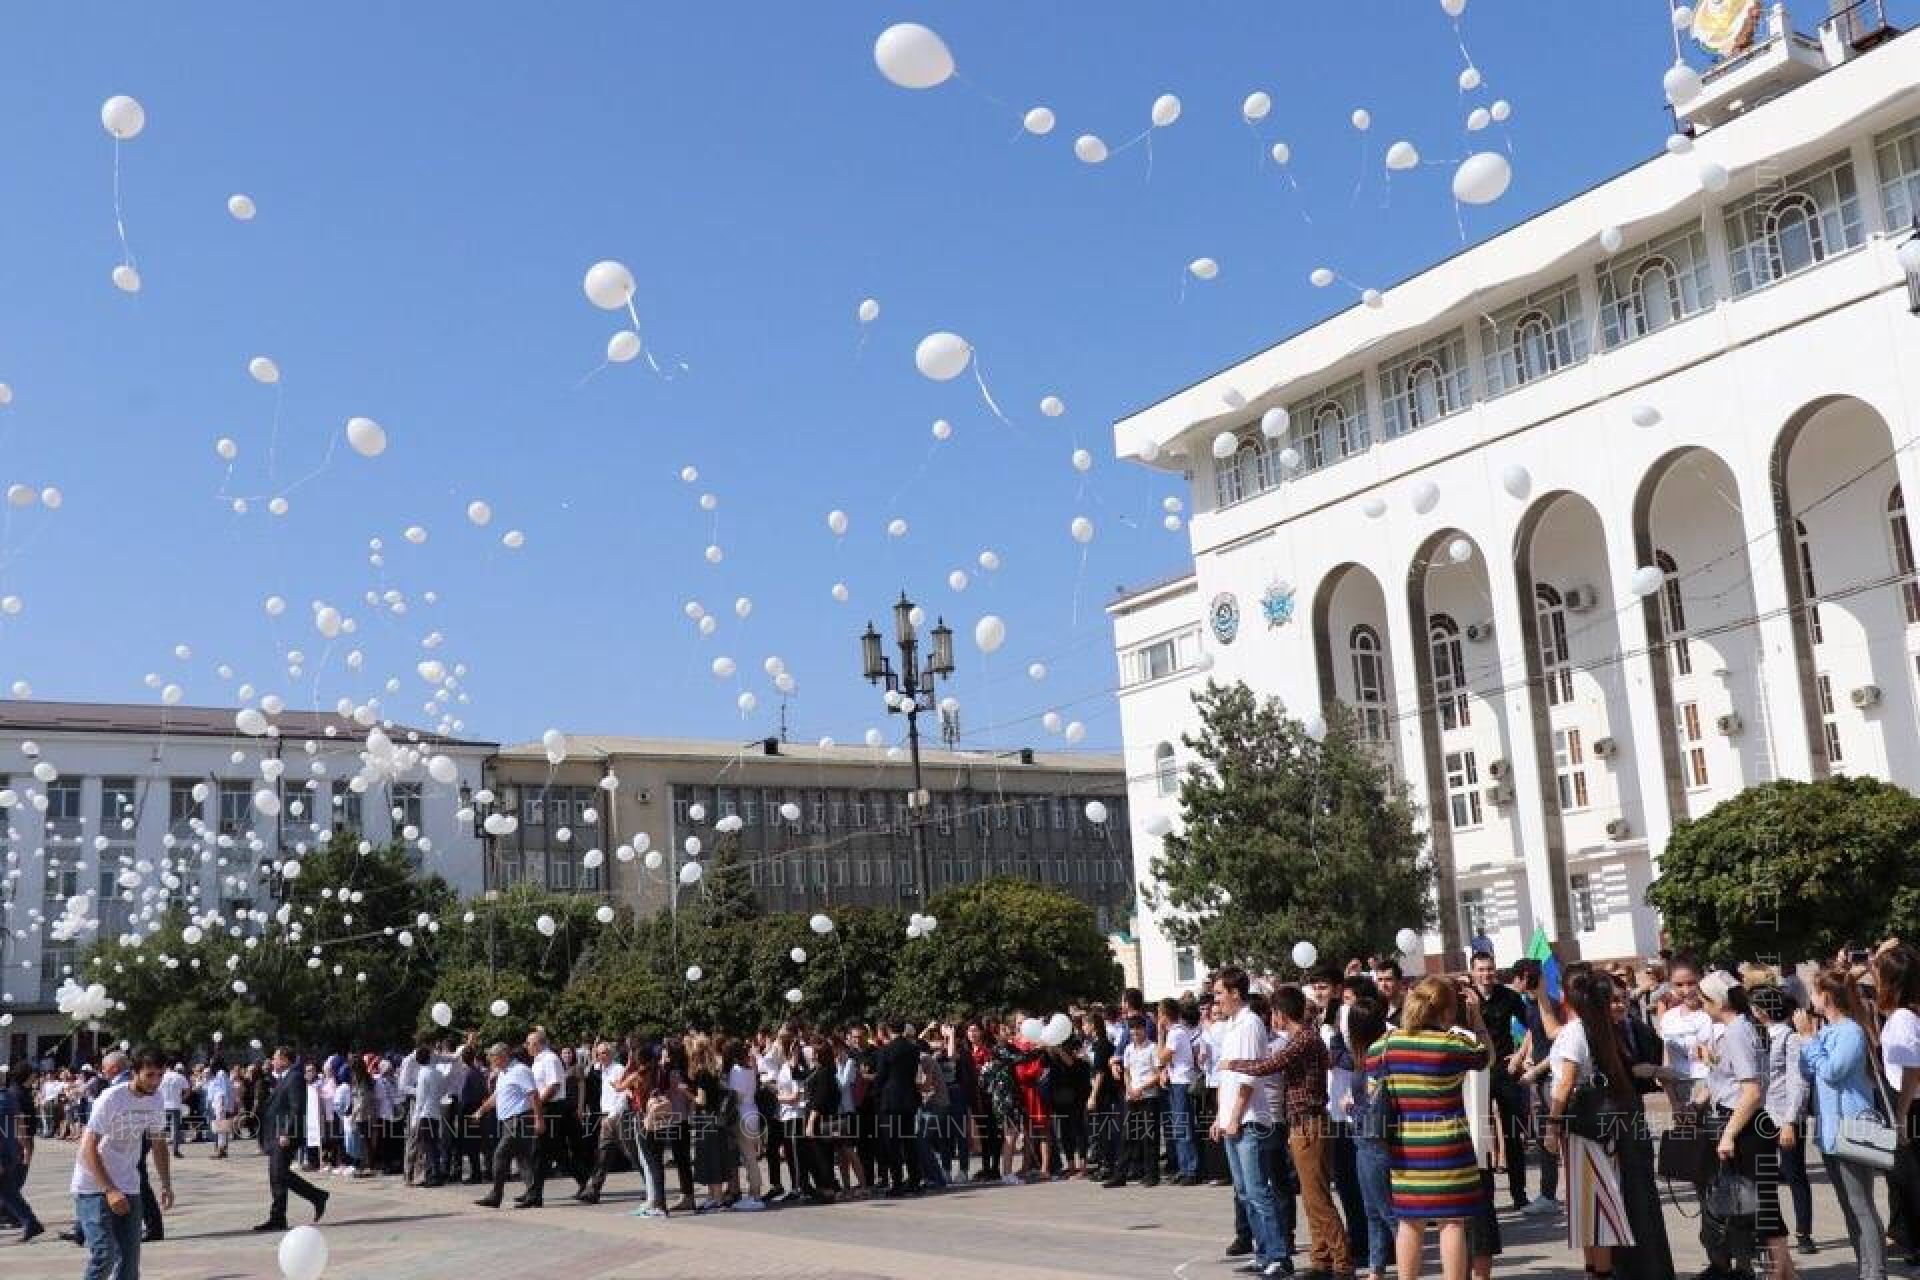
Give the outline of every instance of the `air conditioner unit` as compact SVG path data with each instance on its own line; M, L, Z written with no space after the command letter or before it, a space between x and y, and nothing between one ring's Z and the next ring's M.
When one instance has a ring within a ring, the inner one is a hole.
M1735 736L1741 733L1744 727L1740 716L1736 713L1730 713L1718 716L1715 723L1717 731L1722 735L1729 737Z
M1485 788L1484 794L1487 802L1497 806L1504 806L1510 804L1514 797L1514 791L1511 785L1504 783L1501 783Z
M1497 781L1505 779L1510 775L1511 767L1509 763L1505 758L1492 760L1487 767L1488 775Z
M1594 740L1591 746L1592 753L1596 758L1609 759L1616 757L1619 748L1616 739L1609 737L1603 737Z
M1593 609L1598 601L1594 587L1582 585L1568 588L1563 597L1564 606L1568 611L1583 612Z
M1465 635L1468 641L1477 643L1484 642L1492 639L1494 628L1494 623L1490 620L1469 624L1465 630Z
M1607 836L1614 840L1622 840L1631 834L1631 825L1623 818L1615 818L1606 824L1605 829Z
M1868 709L1878 706L1882 699L1882 692L1879 686L1870 684L1857 687L1850 691L1850 701L1855 708Z
M652 802L650 789L640 788L635 794L636 802L641 805L648 805Z

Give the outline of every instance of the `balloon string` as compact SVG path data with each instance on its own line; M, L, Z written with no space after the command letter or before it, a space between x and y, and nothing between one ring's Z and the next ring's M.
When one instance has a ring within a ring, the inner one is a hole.
M988 387L981 372L979 359L977 352L972 362L973 371L976 383L987 406L998 419L1010 427L1014 426L997 404Z
M123 261L137 270L137 264L132 253L125 229L122 205L120 173L120 140L117 136L114 141L112 184L114 213L117 233L123 250Z
M277 446L284 395L284 384L276 378L274 385L275 398L271 423L268 456L268 479L270 488L277 476Z

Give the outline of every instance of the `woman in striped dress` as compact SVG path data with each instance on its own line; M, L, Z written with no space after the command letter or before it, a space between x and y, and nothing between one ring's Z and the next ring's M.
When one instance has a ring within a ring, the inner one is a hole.
M1469 1267L1468 1220L1481 1210L1482 1186L1462 1090L1466 1074L1490 1065L1489 1040L1474 992L1432 975L1418 983L1405 1001L1400 1028L1376 1043L1368 1064L1383 1077L1393 1211L1398 1223L1396 1246L1398 1280L1418 1280L1427 1222L1438 1223L1443 1280L1465 1280ZM1456 1026L1464 1018L1468 1031Z

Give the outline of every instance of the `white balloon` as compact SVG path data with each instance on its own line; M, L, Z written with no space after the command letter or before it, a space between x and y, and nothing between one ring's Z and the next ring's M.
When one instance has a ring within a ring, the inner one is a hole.
M1643 403L1633 406L1629 417L1635 426L1645 428L1657 425L1661 420L1662 416L1658 408L1650 404Z
M857 318L861 324L869 324L878 318L880 311L880 305L876 299L869 297L861 301L857 310Z
M1385 162L1388 169L1398 171L1410 170L1419 164L1419 154L1413 144L1404 140L1394 142L1387 150Z
M1396 936L1396 946L1401 955L1412 955L1419 952L1421 943L1420 934L1411 928L1406 928L1399 931Z
M1478 132L1487 128L1492 120L1489 111L1483 107L1476 107L1469 112L1466 122L1466 127L1469 132Z
M1668 154L1678 156L1690 153L1694 146L1693 140L1690 136L1680 133L1675 133L1668 136L1664 144L1664 148Z
M1071 464L1075 470L1083 473L1089 471L1093 464L1092 454L1085 448L1075 449L1071 457Z
M611 335L606 346L606 359L612 363L627 363L638 357L642 349L642 341L639 334L632 330L620 330Z
M280 813L282 806L280 798L270 789L261 788L254 791L252 798L253 808L266 817L275 817Z
M1645 598L1653 595L1662 589L1665 579L1664 571L1656 565L1643 565L1635 569L1630 580L1630 590L1633 595L1640 598Z
M266 716L257 709L249 707L240 709L235 716L236 727L240 732L249 736L264 736L269 726Z
M905 536L909 530L909 524L904 518L896 517L889 521L886 527L886 531L889 537L897 538Z
M1598 239L1603 251L1610 255L1617 253L1622 247L1624 240L1623 232L1616 226L1607 226L1600 231Z
M1104 162L1108 157L1108 148L1102 139L1092 134L1084 134L1077 138L1074 145L1075 156L1084 163L1092 165Z
M980 568L989 572L997 571L1001 565L1001 560L995 551L990 549L981 551L976 559Z
M1254 91L1246 96L1241 107L1243 119L1250 123L1262 120L1270 113L1272 106L1271 96L1266 91Z
M938 331L925 336L916 348L915 359L916 366L922 375L934 381L948 381L960 375L966 368L972 357L972 348L963 338L950 332Z
M1466 0L1440 0L1442 9L1449 17L1458 18L1463 14L1466 4Z
M1218 432L1211 442L1211 452L1215 459L1223 460L1231 458L1239 447L1239 441L1236 433L1230 430Z
M804 999L804 992L799 988L789 988L785 993L785 998L789 1004L799 1005Z
M1295 966L1301 969L1309 969L1317 962L1318 956L1317 948L1310 942L1303 940L1295 944L1292 950L1292 958Z
M594 306L604 310L619 310L628 306L636 290L635 280L630 270L621 262L614 260L602 260L589 267L583 280L583 291Z
M964 591L969 584L969 578L965 571L960 569L955 569L949 573L947 581L950 589L957 592Z
M736 670L736 664L730 657L723 655L714 659L711 664L711 669L714 676L724 679L733 676Z
M1510 464L1501 471L1501 485L1508 494L1516 499L1524 500L1529 494L1531 486L1531 476L1527 469L1519 464Z
M701 966L697 965L689 965L685 972L686 980L690 983L696 983L700 981L704 975Z
M1449 543L1447 551L1449 560L1457 564L1465 563L1472 559L1474 551L1471 541L1463 537L1453 538Z
M1285 407L1275 407L1267 410L1261 415L1260 428L1263 436L1269 440L1278 440L1285 436L1290 423L1290 413Z
M536 920L536 929L545 937L553 937L557 930L557 923L551 915L542 913Z
M790 949L789 956L792 962L798 964L804 964L808 958L808 954L804 948L796 946Z
M238 449L237 443L230 438L222 437L216 441L216 454L224 460L231 461L237 457Z
M833 932L835 927L834 922L828 915L822 913L816 913L809 918L809 927L814 934L823 936Z
M1278 451L1278 459L1283 469L1290 472L1298 468L1301 464L1303 459L1299 450L1292 446L1285 446Z
M255 356L248 362L248 372L256 381L265 384L278 383L280 376L280 372L275 361L266 356Z
M1511 167L1506 157L1499 152L1483 151L1469 156L1456 170L1452 182L1452 190L1456 200L1468 205L1483 205L1491 203L1505 193L1511 181Z
M291 1229L281 1238L277 1252L277 1261L285 1280L319 1280L328 1262L329 1250L322 1233L314 1226L304 1224Z
M1167 127L1176 122L1181 115L1182 107L1180 99L1175 95L1169 93L1160 95L1154 102L1151 109L1151 122L1156 127Z
M1709 192L1719 192L1725 190L1731 181L1729 171L1722 165L1713 161L1703 161L1700 165L1698 172L1699 181L1703 189Z
M1091 800L1084 806L1084 813L1089 822L1095 825L1104 825L1108 818L1108 811L1103 802L1096 800Z
M751 614L753 606L751 598L741 595L734 603L734 610L738 618L745 619Z
M850 596L850 592L846 584L838 582L832 585L831 592L832 598L838 603L846 603Z
M943 419L938 419L931 425L931 432L935 439L944 441L952 436L952 428L950 423Z
M1371 123L1370 112L1362 107L1353 111L1350 117L1350 121L1355 130L1364 131L1369 130Z
M1323 716L1317 713L1311 713L1302 719L1303 731L1308 738L1317 743L1323 741L1327 732L1327 725Z
M111 274L112 283L123 292L136 293L140 291L142 282L139 272L131 264L120 264L113 268Z
M146 119L143 105L132 97L125 95L113 95L102 104L100 115L103 126L115 139L122 141L130 140L138 135L145 127Z
M1219 269L1216 259L1208 257L1203 257L1193 260L1188 266L1188 271L1194 278L1204 281L1209 281L1217 277Z
M1055 127L1056 119L1054 112L1045 106L1036 106L1027 111L1023 119L1023 126L1028 133L1037 136L1048 135Z
M1153 814L1144 821L1143 828L1147 834L1156 838L1162 838L1171 833L1172 821L1164 814Z
M738 695L736 702L741 714L751 713L757 706L757 695L750 691L744 691Z
M545 754L550 763L557 764L564 761L568 753L568 743L565 734L556 728L549 728L542 734L542 743Z
M1480 88L1483 82L1482 74L1477 67L1468 66L1459 73L1457 84L1461 92L1471 92Z
M952 77L956 68L951 53L941 37L929 28L916 23L900 23L886 28L874 43L874 60L881 73L892 83L903 88L921 90L936 87Z
M1387 509L1386 501L1377 495L1370 495L1362 500L1361 509L1364 515L1370 519L1377 519L1384 515Z
M443 754L437 754L429 758L427 767L430 777L439 784L451 786L458 781L458 766L452 758Z
M233 219L241 221L250 221L256 216L257 208L252 198L242 193L237 193L230 196L227 203L227 208Z
M467 517L472 524L483 527L490 523L493 514L490 504L483 500L476 499L470 502L467 508Z
M1490 118L1496 122L1504 122L1510 118L1512 111L1511 104L1505 99L1495 100L1490 109Z
M1056 1047L1065 1043L1072 1036L1072 1023L1065 1013L1054 1013L1043 1026L1040 1042L1049 1047Z
M602 924L611 924L615 917L614 909L609 905L603 904L596 908L595 915L596 921Z
M1036 681L1045 679L1048 673L1048 669L1044 663L1035 661L1028 666L1028 674L1030 678Z
M996 615L989 614L982 617L975 623L974 636L976 646L984 653L996 652L1004 643L1006 636L1006 628L1002 619Z
M1672 24L1675 30L1686 31L1692 22L1693 12L1691 6L1683 4L1675 6L1671 13Z
M1094 536L1094 527L1091 520L1083 516L1075 516L1070 525L1070 532L1073 539L1083 545L1090 543Z
M446 1027L450 1025L453 1015L453 1011L450 1005L445 1002L436 1002L430 1010L432 1020L437 1026Z
M489 1013L495 1018L505 1018L511 1009L507 1000L501 999L496 999L489 1005Z
M1269 155L1276 165L1284 166L1290 162L1290 147L1285 142L1275 142L1269 149Z
M702 865L697 862L689 862L680 867L679 878L681 884L690 886L700 881L704 873Z
M1084 725L1077 721L1069 721L1065 729L1063 735L1066 741L1072 744L1077 744L1084 739L1086 731Z
M346 433L349 444L356 453L368 458L377 457L386 450L388 442L387 434L379 423L369 417L357 416L349 419L346 425Z
M1663 89L1669 103L1676 108L1684 108L1699 96L1703 87L1701 75L1683 62L1677 61L1663 75Z
M1439 491L1437 484L1430 480L1423 480L1415 483L1410 492L1410 502L1415 512L1424 515L1430 513L1438 503Z

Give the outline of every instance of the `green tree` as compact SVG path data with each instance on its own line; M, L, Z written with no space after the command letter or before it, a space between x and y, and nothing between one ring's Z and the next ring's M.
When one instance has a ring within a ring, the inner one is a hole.
M910 1017L941 1017L1023 1008L1039 1011L1059 1010L1074 1001L1115 996L1121 984L1121 972L1089 906L1057 889L1013 878L998 878L951 889L935 896L927 907L938 923L934 934L908 941L902 931L892 942L892 978L885 1001L888 1011Z
M1340 703L1327 708L1325 734L1318 742L1273 699L1258 701L1244 683L1209 685L1194 695L1201 729L1184 741L1199 757L1181 782L1179 801L1183 819L1180 830L1165 837L1151 870L1161 888L1149 906L1170 908L1166 929L1177 943L1197 946L1205 964L1240 963L1260 971L1287 972L1295 943L1309 940L1329 962L1390 949L1400 928L1425 928L1433 922L1433 872L1406 788L1395 782L1378 749L1358 736L1355 716Z
M1915 937L1920 929L1920 875L1912 857L1920 845L1920 799L1899 787L1869 777L1838 776L1812 782L1782 780L1748 788L1697 819L1678 822L1660 859L1660 875L1647 890L1646 901L1659 912L1672 944L1724 962L1765 957L1789 964L1830 955L1848 942L1870 945L1884 936Z

